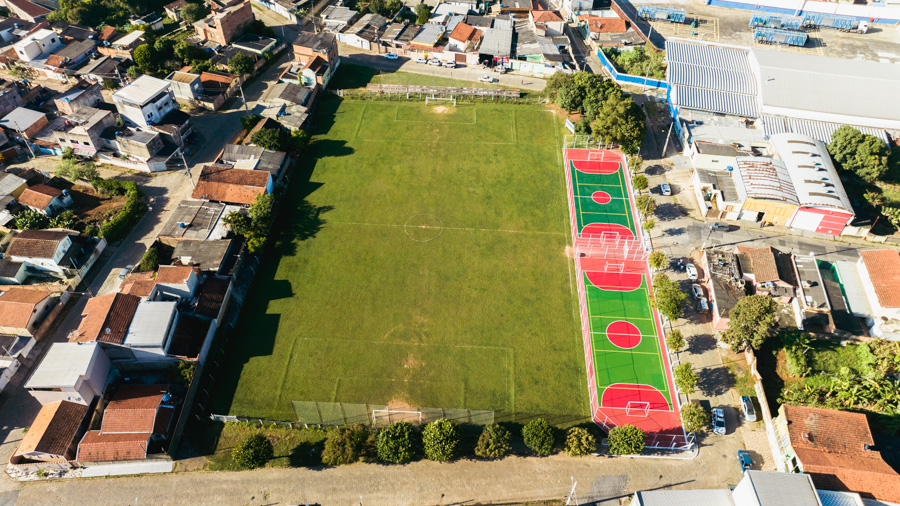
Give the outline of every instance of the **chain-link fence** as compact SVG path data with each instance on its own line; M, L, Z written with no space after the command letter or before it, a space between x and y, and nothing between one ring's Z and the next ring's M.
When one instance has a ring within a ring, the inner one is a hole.
M479 425L494 424L495 411L481 410L431 408L414 407L390 408L387 405L305 401L293 401L293 406L297 419L297 423L320 426L339 426L360 423L382 426L399 421L406 421L417 424L425 424L443 418L458 422Z

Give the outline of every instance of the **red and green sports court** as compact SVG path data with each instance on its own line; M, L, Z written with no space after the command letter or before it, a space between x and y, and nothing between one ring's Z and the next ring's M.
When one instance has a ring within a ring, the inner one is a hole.
M606 427L632 424L655 436L669 437L672 446L678 446L685 436L680 421L677 400L660 319L651 304L651 278L636 213L623 154L609 150L566 149L564 153L569 204L578 280L587 373L594 421Z

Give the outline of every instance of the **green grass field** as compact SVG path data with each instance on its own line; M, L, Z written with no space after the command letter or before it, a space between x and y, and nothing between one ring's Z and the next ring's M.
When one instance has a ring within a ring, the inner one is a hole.
M263 260L231 342L226 377L217 380L213 412L279 420L295 419L291 401L324 401L498 410L497 419L521 413L585 417L589 411L573 269L565 251L569 241L565 181L560 171L563 122L543 107L527 105L464 105L441 112L420 102L367 102L326 98L318 106L310 158L300 164L309 181L295 174L275 246Z

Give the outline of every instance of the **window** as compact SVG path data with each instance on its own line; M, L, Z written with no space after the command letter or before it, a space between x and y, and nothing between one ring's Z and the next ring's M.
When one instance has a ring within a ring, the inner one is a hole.
M90 143L87 141L83 141L83 144L86 146L90 146Z
M67 141L63 138L58 138L58 141L61 142L65 142Z

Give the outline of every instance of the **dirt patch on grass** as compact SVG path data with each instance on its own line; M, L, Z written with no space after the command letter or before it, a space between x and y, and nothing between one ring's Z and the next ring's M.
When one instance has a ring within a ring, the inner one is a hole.
M437 114L445 114L449 112L450 112L450 108L446 106L437 106L432 108L432 112L433 112Z
M409 354L403 366L404 368L409 369L417 368L423 365L423 363L415 358L412 354Z
M575 252L574 248L571 246L566 246L564 250L564 253L567 258L574 258Z

